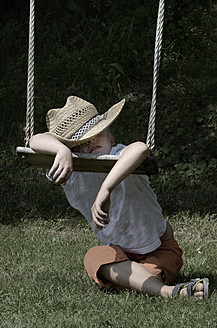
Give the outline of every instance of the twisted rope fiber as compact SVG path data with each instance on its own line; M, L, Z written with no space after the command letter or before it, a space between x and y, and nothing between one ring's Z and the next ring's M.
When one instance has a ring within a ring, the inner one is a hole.
M155 145L155 130L156 108L157 86L159 76L160 62L161 56L162 40L163 34L164 12L164 0L160 0L159 4L158 15L156 32L155 41L154 65L153 72L153 83L152 98L150 114L148 128L147 140L146 142L147 146L151 149L153 149Z
M27 104L26 119L25 136L26 146L28 145L29 139L33 136L34 132L34 11L35 7L34 4L34 0L30 0L30 8L29 29L29 39L28 60L28 64L27 85Z

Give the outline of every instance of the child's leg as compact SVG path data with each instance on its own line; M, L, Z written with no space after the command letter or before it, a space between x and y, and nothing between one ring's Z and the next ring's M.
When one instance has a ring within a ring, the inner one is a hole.
M142 293L146 293L152 296L156 295L169 296L171 293L171 287L164 285L161 281L151 274L148 270L138 263L133 261L122 261L124 262L114 263L104 265L99 269L98 273L99 277L101 277L111 282L112 284L126 288L132 288Z
M151 296L159 295L165 297L171 297L172 295L173 286L166 286L159 280L154 276L145 268L138 263L133 261L125 261L121 262L108 264L101 266L98 272L99 276L116 285L126 288L134 289L141 293L150 295ZM203 284L199 283L196 288L194 292L194 296L199 298L203 298ZM187 295L187 288L183 288L180 293L180 295Z
M120 246L96 246L90 249L85 256L84 260L84 264L89 276L97 283L103 286L107 286L113 284L119 287L128 288L132 289L133 288L139 292L150 295L160 295L164 297L172 297L172 291L174 287L165 285L141 264L138 263L128 257L119 247ZM202 283L198 283L194 290L194 296L201 298L203 298L203 293L204 287ZM184 288L180 291L180 295L187 295L187 289Z

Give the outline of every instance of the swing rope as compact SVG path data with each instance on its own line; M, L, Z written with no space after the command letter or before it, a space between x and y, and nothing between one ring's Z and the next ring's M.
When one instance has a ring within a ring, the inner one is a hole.
M150 150L155 147L155 129L156 109L157 87L159 77L159 73L161 56L162 40L163 34L164 10L165 0L159 0L159 4L157 22L156 32L155 39L154 62L153 73L153 84L151 106L148 126L148 130L146 143ZM26 116L25 139L25 147L27 147L30 139L34 133L34 27L35 9L35 5L34 0L30 0L29 28L29 38L28 61L27 88L27 101Z
M28 63L27 84L27 101L26 116L25 137L25 142L26 140L25 147L28 147L29 139L33 136L34 132L34 23L35 11L34 0L30 0L30 7L29 28L29 40L28 59Z
M155 146L155 128L156 110L157 88L158 81L159 77L159 73L161 56L162 40L163 35L164 13L164 8L165 4L164 0L160 0L159 3L158 13L157 24L155 39L154 63L153 72L153 82L152 97L150 114L148 128L147 138L146 143L149 148L149 149L153 149Z

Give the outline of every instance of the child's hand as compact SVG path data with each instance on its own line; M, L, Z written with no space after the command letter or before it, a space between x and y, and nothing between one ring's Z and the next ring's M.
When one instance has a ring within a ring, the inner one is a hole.
M61 185L65 185L67 181L70 177L73 171L73 164L72 155L70 149L64 146L58 150L58 151L55 157L55 159L53 164L49 172L49 175L56 184Z
M94 223L98 229L102 229L106 227L106 226L109 222L109 218L110 198L110 193L108 190L101 188L91 209L93 221Z

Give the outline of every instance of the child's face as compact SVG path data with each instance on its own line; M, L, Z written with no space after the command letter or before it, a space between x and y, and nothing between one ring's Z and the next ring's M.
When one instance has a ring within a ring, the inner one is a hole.
M73 152L84 153L90 153L94 154L103 155L109 154L110 151L112 146L114 145L114 140L112 134L106 130L103 131L85 143L75 147L73 147Z

